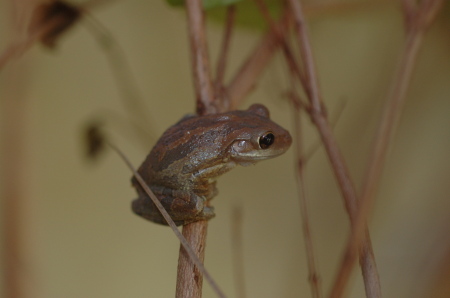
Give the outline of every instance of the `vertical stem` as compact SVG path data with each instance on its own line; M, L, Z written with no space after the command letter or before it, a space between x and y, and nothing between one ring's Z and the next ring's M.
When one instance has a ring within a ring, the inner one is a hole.
M306 80L305 91L309 98L311 107L311 117L319 132L341 190L352 226L357 214L358 206L356 191L343 157L336 142L326 116L321 98L318 81L313 58L312 51L301 5L298 0L289 0L289 4L293 15L295 29L300 48L300 54L305 66ZM381 289L375 260L368 230L364 221L364 238L361 245L360 254L360 260L367 297L381 297Z
M25 98L24 77L25 70L23 64L18 63L6 69L8 73L4 76L3 87L0 97L0 145L0 174L1 182L0 197L2 205L2 222L4 278L4 297L13 298L21 298L26 297L26 266L25 249L27 248L26 241L26 228L24 222L26 217L24 213L27 199L27 182L25 178L27 170L26 138L28 103ZM25 5L30 4L25 1L12 1L13 12L12 10L11 37L19 36L21 32L20 14Z
M202 297L202 292L203 276L196 266L194 264L182 246L180 246L180 250L178 264L176 294L176 298L189 297L195 298ZM183 226L182 232L187 241L202 263L204 262L206 238L207 232L207 221L199 221Z
M233 267L235 285L236 289L236 293L235 297L239 298L243 298L247 297L246 292L246 287L244 269L244 262L243 243L242 220L242 213L241 208L237 207L233 207L232 230L232 250L233 258L232 256L234 266Z
M301 126L300 107L300 100L295 92L294 87L292 87L292 98L292 104L294 107L294 128L296 156L296 169L297 187L299 195L299 201L305 245L305 250L307 257L309 276L309 280L311 288L312 298L318 298L322 297L322 293L320 283L320 276L316 264L316 258L314 252L308 207L308 201L305 181L304 178L304 172L305 159L303 151L303 135ZM294 86L293 82L292 86Z
M285 32L287 27L288 18L284 16L276 25L279 29L275 30L270 29L264 36L242 65L229 84L226 91L231 103L231 110L236 109L242 101L252 90L255 86L258 78L263 72L270 61L279 45L279 37L277 33L278 31Z
M202 8L202 4L201 0L191 0L186 2L186 6L188 22L188 29L191 51L192 66L197 105L197 114L200 115L209 114L217 112L217 107L214 102L214 93L211 76L205 30L204 14Z
M368 217L374 203L376 197L376 193L381 177L389 145L396 130L406 99L406 95L417 59L418 54L422 44L424 35L428 26L432 23L443 2L442 0L429 0L422 2L421 7L417 7L415 1L403 1L403 8L406 21L407 31L406 41L401 53L396 74L392 82L392 86L383 110L376 134L372 142L373 148L366 171L358 213L353 225L352 226L352 232L348 240L345 254L342 259L340 268L333 286L333 293L334 297L341 297L347 283L356 258L356 253L361 240L365 235L364 230L366 218Z
M215 94L222 103L222 106L230 106L229 99L222 94L224 90L223 84L224 80L225 73L229 52L231 37L234 26L234 24L236 9L235 5L230 5L227 9L227 19L226 19L222 42L216 69L215 86Z
M0 109L2 113L0 126L1 130L1 144L2 144L0 157L2 185L1 194L3 215L1 217L3 220L3 243L4 247L3 252L5 279L4 287L5 293L4 297L13 298L18 298L25 297L24 264L25 264L25 245L24 210L27 188L25 178L27 156L25 150L25 134L27 127L27 122L26 118L27 111L26 107L27 103L23 95L23 90L19 87L22 83L21 71L16 67L9 71L6 82L3 82L6 90L2 93L1 103L2 107Z
M197 114L202 115L218 112L218 108L215 104L214 99L214 92L209 65L208 51L206 42L204 17L201 0L191 0L185 2L187 13L189 37L191 48L192 65L197 104ZM178 268L176 292L176 298L184 297L195 298L202 296L202 287L203 277L185 251L181 246L178 263ZM203 264L204 258L208 221L198 221L184 226L182 233Z

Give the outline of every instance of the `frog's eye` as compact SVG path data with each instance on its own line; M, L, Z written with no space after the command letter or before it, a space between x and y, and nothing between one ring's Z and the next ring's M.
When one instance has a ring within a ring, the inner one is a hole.
M275 138L274 134L270 132L268 132L260 136L260 137L258 141L259 145L261 149L266 149L270 147L274 142Z

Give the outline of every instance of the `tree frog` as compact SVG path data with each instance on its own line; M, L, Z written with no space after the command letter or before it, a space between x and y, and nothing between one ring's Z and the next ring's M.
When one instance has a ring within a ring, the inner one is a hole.
M207 220L215 216L213 207L209 205L209 201L217 194L215 179L219 176L239 165L245 166L253 164L259 161L279 156L288 150L292 142L289 132L270 120L268 108L260 104L255 104L246 110L239 110L202 116L191 116L185 117L165 131L138 170L139 173L155 194L177 225L183 225L200 220ZM138 215L153 222L167 225L165 220L134 177L131 184L137 189L138 197L132 203L132 210Z

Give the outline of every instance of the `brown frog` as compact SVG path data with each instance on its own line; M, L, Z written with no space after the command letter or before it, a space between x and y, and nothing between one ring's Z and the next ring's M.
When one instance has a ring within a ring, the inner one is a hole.
M181 225L200 220L207 220L215 216L213 207L209 206L209 202L217 193L215 178L229 171L237 165L248 165L283 154L290 147L292 140L289 132L270 120L268 108L260 104L255 104L245 111L240 110L210 115L185 117L166 131L159 140L138 170L143 179L150 187L177 225ZM132 210L137 214L153 222L167 225L165 220L134 177L131 182L137 190L139 197L132 202Z

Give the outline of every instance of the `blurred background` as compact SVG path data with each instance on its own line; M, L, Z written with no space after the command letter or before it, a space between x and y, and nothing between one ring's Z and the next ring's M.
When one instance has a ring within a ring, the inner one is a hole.
M25 234L24 246L25 260L17 267L23 276L27 297L170 297L174 295L179 243L169 228L147 222L131 213L130 203L136 194L130 183L131 174L115 153L108 151L95 161L86 159L83 132L92 120L103 120L109 137L121 148L136 166L140 165L159 135L168 127L195 108L190 66L185 13L160 1L113 1L94 9L91 15L106 28L120 44L145 101L148 118L142 120L151 135L143 141L123 121L127 116L107 57L92 35L92 19L85 19L63 37L53 51L38 45L0 73L1 101L12 96L20 100L22 116L15 123L24 133L20 149L24 200L21 227ZM408 100L388 158L370 226L384 297L450 297L448 282L450 274L450 15L448 4L427 35L408 94ZM310 290L294 173L294 149L282 156L247 168L240 167L218 179L220 193L213 201L217 215L209 224L205 266L230 298L235 296L232 227L234 208L241 210L245 284L248 297L309 297ZM334 130L355 182L359 189L375 129L403 43L404 31L400 5L395 1L357 1L344 9L307 10L312 43L325 103L332 118L342 110ZM329 293L349 230L349 222L325 152L320 147L307 163L306 179L314 244L324 292ZM292 109L282 95L290 84L282 56L277 55L241 109L257 102L268 105L273 120L292 130ZM231 77L259 40L262 31L254 28L238 27L233 37L227 78ZM1 2L0 50L6 49L10 38L10 6ZM208 22L208 36L211 58L215 62L223 32L220 23ZM347 297L365 297L360 270L355 268ZM318 134L308 119L304 119L304 146L311 149L318 140ZM2 172L2 189L11 184L10 174ZM204 281L204 297L215 297L211 289ZM8 112L8 105L1 104L3 118ZM321 3L310 1L305 3L307 8ZM2 132L11 129L3 122Z

